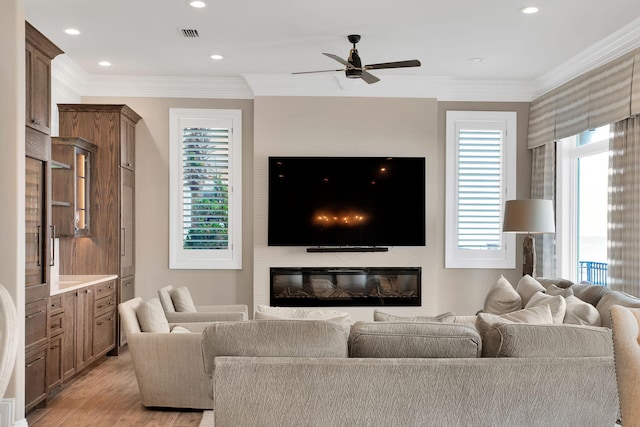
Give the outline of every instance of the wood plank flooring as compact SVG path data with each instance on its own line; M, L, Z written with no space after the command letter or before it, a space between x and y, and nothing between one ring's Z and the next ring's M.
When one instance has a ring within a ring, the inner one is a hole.
M126 348L119 356L107 358L59 389L56 395L49 399L47 407L35 410L26 417L29 427L129 427L134 426L179 427L199 426L202 416L202 411L190 410L153 410L145 408L141 403L132 363L129 352Z

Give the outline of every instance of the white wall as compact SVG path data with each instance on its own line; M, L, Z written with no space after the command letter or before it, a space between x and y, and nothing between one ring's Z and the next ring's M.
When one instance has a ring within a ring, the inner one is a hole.
M24 217L25 199L24 139L25 135L25 75L24 14L23 5L20 0L3 1L0 16L0 50L2 57L0 64L0 93L2 97L0 104L0 243L0 283L8 289L16 304L19 319L24 319L25 297L24 293L25 239ZM14 372L4 399L11 399L15 409L14 420L24 419L24 351L18 350ZM24 349L24 323L21 322L18 347Z
M422 307L384 307L385 311L403 315L422 314L433 315L451 310L457 314L473 314L482 307L486 292L502 273L516 285L521 271L519 267L513 270L464 270L444 268L444 225L445 165L444 110L449 109L489 109L518 111L519 174L518 193L520 197L528 197L530 161L525 145L528 116L528 104L439 103L433 99L296 97L260 97L255 99L254 186L254 305L269 304L269 267L422 267ZM267 158L271 155L400 156L425 156L427 165L426 210L427 212L426 247L393 247L388 253L307 253L305 247L267 247L267 202L268 182ZM373 309L360 307L340 309L351 312L353 320L371 320Z
M135 220L136 236L136 273L135 294L145 300L157 296L157 290L165 285L188 286L197 305L226 304L252 304L252 278L253 250L252 226L253 126L253 100L230 100L167 98L82 97L82 103L126 104L143 118L136 126L136 216ZM169 108L193 108L242 109L243 126L243 270L172 270L168 268L169 248Z

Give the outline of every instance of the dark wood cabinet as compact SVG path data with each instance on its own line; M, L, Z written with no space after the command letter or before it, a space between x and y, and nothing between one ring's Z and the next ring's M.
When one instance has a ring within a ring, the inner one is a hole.
M28 411L46 402L48 378L47 379L48 359L50 354L48 325L49 281L51 262L52 238L50 205L51 185L50 160L51 150L50 138L51 109L51 60L63 52L27 22L25 26L25 56L26 88L25 172L25 410Z
M74 270L63 274L119 274L116 298L116 303L123 302L123 284L127 283L128 292L133 295L135 268L135 128L141 117L126 105L98 104L58 104L61 135L83 138L96 144L91 181L92 212L91 217L91 241L87 242L82 239L62 239L60 252L65 261L74 266ZM125 341L121 337L119 318L115 316L115 342L119 344L110 354L117 354L121 343ZM95 326L105 327L103 323Z
M91 213L91 188L92 158L96 148L95 144L81 138L74 138L56 137L52 139L51 155L52 161L52 222L55 227L57 237L85 237L90 235Z

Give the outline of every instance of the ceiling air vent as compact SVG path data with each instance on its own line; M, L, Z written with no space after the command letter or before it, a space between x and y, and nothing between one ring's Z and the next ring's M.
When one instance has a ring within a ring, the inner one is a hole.
M183 37L188 38L198 38L199 36L198 30L194 29L181 29L180 32Z

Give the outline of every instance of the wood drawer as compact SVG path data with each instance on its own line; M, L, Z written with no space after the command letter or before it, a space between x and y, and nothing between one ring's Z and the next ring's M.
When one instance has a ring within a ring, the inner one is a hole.
M103 297L94 301L94 316L96 317L101 315L109 311L115 311L116 305L116 293ZM95 297L98 297L97 293Z
M50 316L49 327L49 338L53 337L63 332L64 313L62 312L55 315Z
M95 357L99 357L115 347L115 337L116 315L115 309L100 316L95 318L93 341L93 354Z
M25 303L37 302L43 300L47 298L49 294L49 285L46 283L42 284L26 286L25 291Z
M33 408L41 402L46 399L47 394L46 373L46 358L47 346L43 346L32 351L26 353L25 358L25 410L28 411Z
M94 297L95 299L99 299L107 295L115 293L116 289L116 284L115 280L111 280L113 281L106 282L99 284L95 285L95 292Z
M30 303L25 305L25 346L27 351L46 343L48 338L47 329L47 299L41 301Z
M64 311L63 309L62 300L62 295L56 295L58 296L53 296L49 298L49 314L50 316L55 315Z

